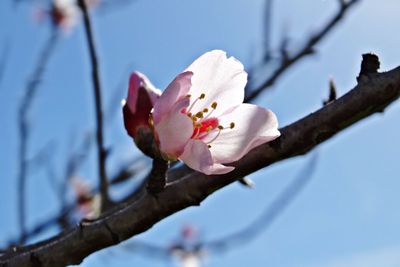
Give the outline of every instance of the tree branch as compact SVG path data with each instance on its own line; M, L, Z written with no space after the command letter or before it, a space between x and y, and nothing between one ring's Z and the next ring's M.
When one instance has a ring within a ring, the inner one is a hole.
M96 133L96 137L98 153L97 154L98 164L100 191L102 202L102 210L103 210L109 207L111 203L108 193L108 183L106 171L106 151L104 147L103 128L103 117L101 105L102 104L101 95L101 88L99 75L98 64L94 42L93 37L92 29L87 8L84 0L78 0L79 7L82 11L84 19L85 32L86 34L92 68L92 78L94 90L95 99L96 119L97 126Z
M64 232L52 238L36 244L17 249L0 257L0 266L15 267L34 266L40 262L40 266L64 266L70 264L78 264L87 256L94 252L109 246L114 245L135 235L144 232L163 219L187 207L198 205L208 196L219 189L235 181L239 178L261 169L276 162L306 153L319 144L335 135L349 126L377 112L383 112L386 107L400 96L400 67L388 72L377 74L371 74L346 95L298 121L281 129L281 137L269 143L260 146L254 149L243 158L234 164L235 170L225 175L209 176L196 172L191 172L183 178L168 184L164 190L155 196L151 194L145 193L139 198L132 202L115 207L98 219L92 222L83 222L75 228Z
M245 98L245 102L250 102L256 98L260 94L268 88L272 86L281 75L302 58L311 54L314 52L314 48L342 19L350 8L361 0L352 0L344 2L343 0L338 0L340 7L339 11L331 19L325 26L316 33L312 35L302 48L298 52L291 56L287 55L288 57L282 61L281 65L276 69L268 79L257 88L252 90Z

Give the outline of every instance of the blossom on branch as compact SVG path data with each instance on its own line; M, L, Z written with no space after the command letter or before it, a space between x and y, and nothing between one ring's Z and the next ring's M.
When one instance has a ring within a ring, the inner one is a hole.
M155 103L161 95L161 91L154 86L145 75L139 72L133 72L130 77L128 95L127 99L124 103L123 109L124 123L127 132L133 139L138 147L147 155L151 156L153 132L149 120L150 113Z
M41 21L47 18L49 18L55 28L60 29L67 33L71 32L71 29L75 27L78 21L80 12L78 5L76 0L53 0L50 9L46 8L38 8L35 13L36 20ZM85 4L89 9L92 8L98 4L99 0L85 0Z
M183 72L172 81L157 101L154 102L154 107L149 119L157 146L162 157L167 160L181 160L192 169L199 171L208 175L229 173L235 167L223 165L238 160L255 147L267 142L271 141L280 136L277 118L272 111L250 104L244 104L244 89L247 82L247 75L242 64L233 57L227 58L226 53L220 50L214 50L204 54L197 59ZM147 106L143 110L144 115L151 109ZM125 125L128 131L126 124L127 118L125 115ZM140 109L137 102L136 110Z
M51 8L50 13L51 18L54 25L68 31L76 25L78 18L79 11L75 0L54 0Z
M93 194L91 191L89 185L85 181L78 177L74 177L71 181L71 183L75 197L76 205L76 209L78 220L80 220L83 218L89 219L93 219L97 218L100 214L100 206L101 200L100 194Z

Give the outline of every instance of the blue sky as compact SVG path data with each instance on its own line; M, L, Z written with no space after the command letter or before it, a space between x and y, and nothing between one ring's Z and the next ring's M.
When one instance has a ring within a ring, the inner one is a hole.
M400 198L398 191L400 166L397 162L400 146L398 141L400 120L400 105L395 102L383 114L375 115L353 126L320 146L320 159L313 180L290 207L279 217L268 231L262 233L250 243L222 255L209 255L206 266L264 266L290 267L299 266L356 267L400 266L400 242L398 205ZM93 17L105 106L119 105L112 100L123 98L127 89L118 85L122 79L127 80L129 69L144 72L158 88L163 88L181 71L199 55L211 49L219 48L240 59L248 69L255 64L261 52L263 25L263 1L215 0L191 1L167 0L139 1L108 13L94 13ZM400 3L396 0L375 1L363 0L349 15L318 47L318 53L306 59L285 74L272 90L258 99L257 103L275 111L282 127L319 108L328 91L328 79L333 76L340 96L355 86L362 53L373 52L380 56L382 72L399 66L400 35L396 34L398 30ZM61 38L47 69L31 112L32 133L30 157L52 139L56 142L51 159L60 177L63 172L63 161L70 148L70 142L93 130L94 113L88 56L82 27L81 23L71 34ZM0 140L0 205L2 217L0 224L0 243L17 235L16 220L17 131L16 116L17 105L41 48L49 35L49 25L32 22L32 5L22 4L14 10L9 1L0 1L0 20L5 27L0 27L0 50L7 39L11 43L4 77L0 84L0 119L3 131ZM263 209L296 174L306 162L307 158L296 158L275 165L251 175L257 187L250 191L236 184L230 186L209 197L200 207L189 208L164 220L136 238L159 244L167 244L176 238L182 225L186 223L197 224L207 240L220 237L240 229L261 213ZM275 48L285 30L292 41L291 47L295 48L314 30L319 28L335 11L337 0L281 0L274 3L272 41ZM55 213L59 207L57 197L51 189L44 171L38 170L29 177L28 216L30 224ZM170 262L159 261L114 248L94 254L86 259L82 266L175 266ZM124 130L119 112L108 125L105 142L113 147L114 152L109 164L110 174L121 163L138 154ZM95 157L93 152L79 174L94 184L96 180L94 168Z

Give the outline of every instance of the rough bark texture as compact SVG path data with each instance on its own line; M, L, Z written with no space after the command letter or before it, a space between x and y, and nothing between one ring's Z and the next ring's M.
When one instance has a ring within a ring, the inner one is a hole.
M61 233L53 238L33 245L17 249L4 255L0 259L0 266L49 266L53 267L71 264L78 264L88 255L103 248L114 245L135 235L145 231L164 218L187 207L200 204L208 195L246 175L279 161L305 153L347 127L376 112L383 112L384 108L398 98L400 94L400 66L390 72L364 75L359 84L347 94L317 111L296 122L281 129L282 136L273 142L259 146L239 161L233 164L236 168L233 172L218 176L207 176L203 174L191 171L181 172L187 174L179 180L171 173L174 182L167 184L165 190L156 195L144 193L136 200L119 206L109 211L96 221L82 223L74 229Z

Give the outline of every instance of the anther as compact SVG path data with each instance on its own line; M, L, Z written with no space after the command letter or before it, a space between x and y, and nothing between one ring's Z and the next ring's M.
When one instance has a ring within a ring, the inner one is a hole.
M212 108L215 109L216 109L217 105L217 102L213 102L211 105Z
M211 145L208 145L208 148L211 148Z
M202 93L199 98L200 99L204 99L205 98L205 94L203 93Z
M186 97L189 98L192 96L189 94L187 94Z
M208 108L204 108L203 111L205 113L209 112L208 111Z
M153 127L154 123L153 117L152 114L150 114L148 120L149 125L152 127Z
M235 123L233 122L231 122L230 125L230 129L233 129L235 127Z
M218 125L218 129L223 130L225 128L221 125Z
M195 117L199 118L203 118L204 116L203 117L203 112L200 112L196 113Z

